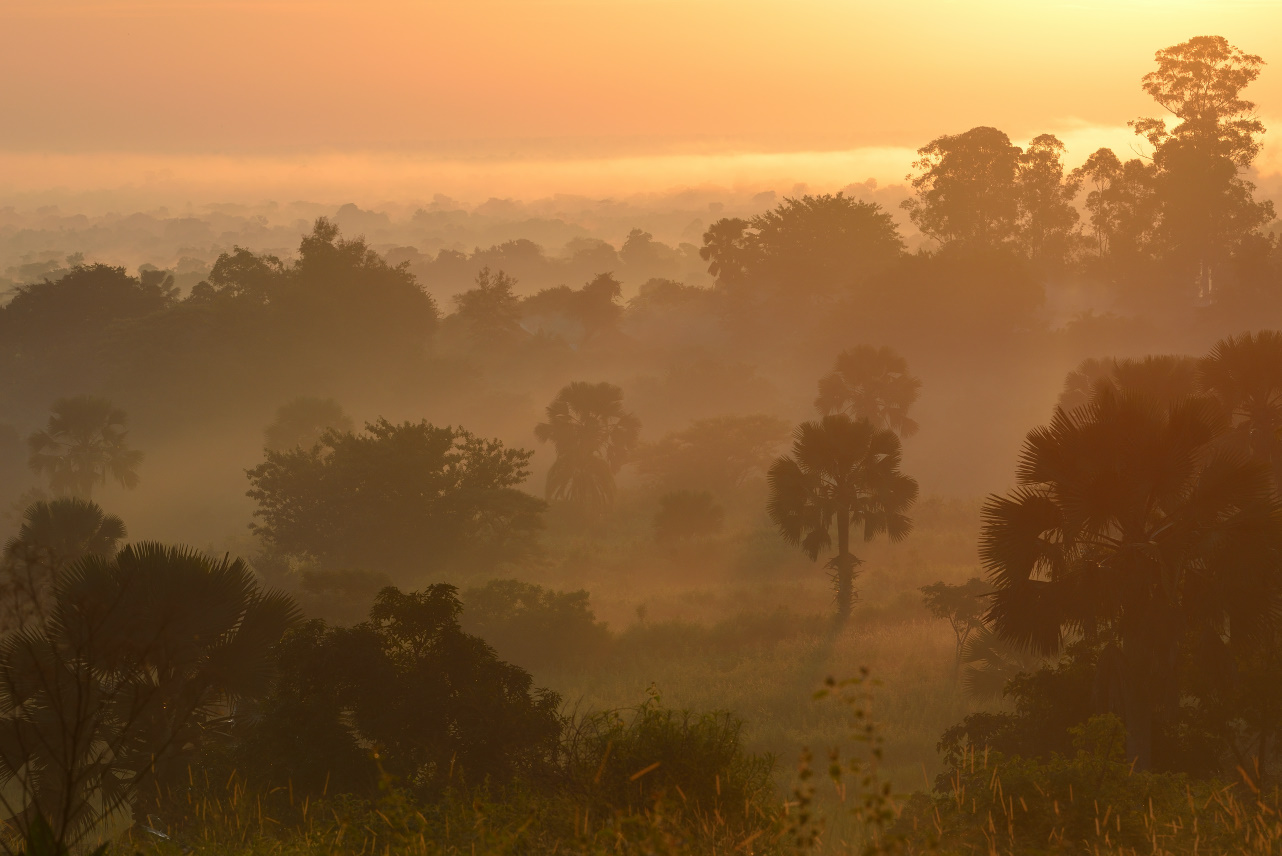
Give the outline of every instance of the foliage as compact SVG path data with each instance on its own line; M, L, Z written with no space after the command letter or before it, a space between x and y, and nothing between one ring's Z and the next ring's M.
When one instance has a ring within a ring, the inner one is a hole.
M247 566L238 560L214 560L189 549L146 543L128 546L113 556L88 555L73 564L55 581L49 618L41 627L7 636L0 645L0 776L23 802L11 807L24 825L38 813L49 819L59 842L74 843L93 821L131 803L136 817L143 817L161 794L178 783L210 727L237 701L267 692L271 674L270 648L296 619L296 608L285 595L260 591Z
M981 627L987 607L987 598L992 589L980 578L971 578L965 584L951 585L941 581L921 587L923 602L933 617L947 620L956 637L958 663L960 663L964 647L970 634Z
M513 291L516 280L501 270L492 274L489 268L485 267L478 272L473 288L454 296L457 309L454 317L465 324L472 339L480 347L493 347L508 344L522 333L520 308L521 300Z
M627 460L637 441L641 424L635 415L623 409L623 394L620 388L611 384L577 381L564 387L546 408L547 421L535 426L535 436L542 442L552 442L558 456L547 475L547 494L550 500L565 502L584 513L598 513L612 506L615 494L614 476Z
M843 414L824 416L820 421L803 423L796 429L791 457L780 457L769 470L770 496L766 510L788 544L801 547L812 561L832 545L832 528L837 527L837 554L828 565L835 573L838 621L845 622L855 595L853 586L858 559L849 551L849 526L862 526L865 542L885 533L893 542L905 539L912 527L906 512L917 499L917 482L899 471L901 453L899 437L889 430L875 428L866 418L856 421Z
M143 460L142 452L127 447L127 414L106 399L84 395L56 400L45 429L33 433L28 439L30 469L48 477L51 491L60 496L73 495L89 500L94 487L104 485L111 479L127 489L138 485L137 469Z
M256 531L273 548L288 554L310 554L330 568L376 568L402 577L430 572L462 561L511 562L529 553L544 504L516 488L527 478L530 452L504 448L500 441L481 439L460 428L439 428L426 422L394 424L382 419L366 425L362 433L326 431L317 446L279 452L267 450L265 461L247 473L253 488L247 494L258 502Z
M704 235L704 246L700 253L709 263L709 270L725 288L738 289L745 299L767 300L772 306L787 296L791 299L840 296L893 264L903 252L903 243L892 217L875 203L860 201L841 194L788 198L776 208L748 220L724 219L714 223Z
M1058 651L1066 630L1106 643L1101 680L1108 689L1105 710L1121 714L1128 726L1128 748L1143 769L1149 768L1153 724L1171 716L1176 694L1176 654L1182 642L1214 648L1225 645L1219 629L1231 625L1234 649L1260 641L1275 623L1282 595L1277 567L1279 518L1268 469L1212 445L1227 425L1205 400L1187 399L1165 406L1151 399L1102 387L1090 404L1069 413L1058 409L1049 426L1030 431L1017 473L1020 486L1007 497L991 497L986 504L979 552L995 589L989 618L1003 639L1048 654Z
M20 531L6 543L0 570L0 595L3 599L1 633L23 628L31 621L43 622L48 612L50 589L66 567L86 555L112 556L127 532L121 518L107 514L97 505L86 500L70 498L35 502L24 511Z
M464 630L486 640L503 659L535 672L550 669L580 668L600 661L608 652L613 640L606 626L597 620L591 608L588 591L557 591L513 579L491 581L483 586L466 590L462 597L464 608L460 621Z
M880 428L892 430L905 437L915 434L918 429L917 423L908 417L908 411L918 398L922 381L909 373L907 361L891 348L861 345L838 354L832 372L819 380L819 395L814 404L822 415L843 412L856 419L867 419Z
M474 786L548 776L561 726L556 693L534 689L529 673L499 659L486 642L463 631L458 621L462 606L452 585L438 584L419 592L404 593L390 586L379 594L366 622L351 628L326 628L322 622L312 621L287 640L281 651L281 679L240 735L239 768L270 787L293 783L294 788L318 796L332 779L332 786L366 794L376 781L373 765L359 747L372 746L378 767L417 792L436 795L451 782L465 781Z
M565 766L571 792L582 796L594 810L604 814L617 813L638 814L659 803L668 811L695 819L716 818L727 823L739 837L769 830L773 814L763 810L773 792L774 759L750 754L743 748L742 722L727 711L699 714L665 708L653 687L649 700L633 709L595 714L572 724L564 740Z
M973 746L952 761L952 768L931 797L921 795L911 800L896 826L910 837L937 841L946 853L1035 852L1216 852L1270 852L1277 839L1276 823L1266 819L1272 810L1263 803L1253 807L1254 798L1212 781L1195 785L1180 775L1134 772L1126 750L1124 728L1117 716L1102 714L1072 729L1072 748L1039 760Z

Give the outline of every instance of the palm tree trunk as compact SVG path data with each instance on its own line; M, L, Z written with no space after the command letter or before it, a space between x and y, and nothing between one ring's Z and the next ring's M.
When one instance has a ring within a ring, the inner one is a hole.
M838 515L838 554L834 561L836 589L837 611L836 621L839 626L844 625L848 619L852 608L854 594L853 590L854 568L857 560L849 551L849 516L843 509Z

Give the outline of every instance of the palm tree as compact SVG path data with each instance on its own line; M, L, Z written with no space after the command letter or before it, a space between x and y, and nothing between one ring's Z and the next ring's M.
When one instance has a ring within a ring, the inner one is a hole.
M89 500L95 485L105 485L110 478L129 490L138 484L137 470L143 459L142 453L126 446L127 414L104 398L83 395L56 400L46 428L29 436L29 465L36 473L48 476L51 489L59 496L73 495Z
M9 784L0 800L23 824L39 813L50 820L60 842L70 843L106 814L132 801L136 818L143 819L170 786L186 780L185 767L211 724L230 713L239 700L264 696L271 686L273 647L300 617L288 596L260 590L249 567L241 560L213 559L192 549L147 543L128 546L113 556L89 555L70 565L55 582L49 618L42 627L8 635L0 644L0 778ZM22 806L6 804L20 792Z
M1114 391L1145 396L1163 404L1175 402L1193 395L1197 392L1195 380L1197 362L1194 358L1178 355L1150 355L1140 359L1087 359L1067 375L1064 386L1058 400L1058 406L1066 412L1089 404L1098 387L1102 385L1111 387Z
M1097 684L1106 710L1121 715L1128 727L1128 750L1141 769L1150 767L1154 723L1176 705L1176 659L1182 640L1212 645L1231 629L1234 648L1260 639L1274 623L1282 604L1275 552L1282 543L1282 522L1266 468L1214 443L1226 426L1212 402L1191 397L1171 404L1101 386L1090 404L1069 412L1057 410L1049 426L1029 433L1017 472L1019 487L1006 497L991 496L983 508L980 555L995 589L988 619L1001 639L1043 656L1057 654L1066 635L1081 635L1102 647Z
M567 502L586 511L598 511L612 505L615 493L614 476L626 461L638 438L640 423L635 415L624 410L622 389L609 383L591 383L579 381L564 387L546 409L547 421L535 426L535 436L542 442L552 442L558 455L546 478L548 499Z
M1198 388L1220 404L1231 420L1233 438L1256 459L1269 464L1276 480L1282 483L1282 357L1282 333L1270 331L1227 338L1217 342L1209 354L1199 362L1197 370Z
M111 556L115 554L118 544L126 535L125 523L118 517L107 514L95 503L75 497L35 502L25 510L20 531L5 544L0 574L0 594L3 598L0 615L0 631L17 630L32 620L44 621L49 590L64 568L86 555Z
M843 624L849 615L854 595L855 568L861 563L850 551L850 527L862 525L865 542L885 533L894 543L904 539L912 528L906 513L919 494L916 481L900 472L901 443L894 431L877 428L868 419L853 420L843 413L823 417L820 421L802 423L795 431L791 457L781 457L770 467L768 513L789 544L800 546L813 561L831 546L834 523L837 536L837 553L826 566L834 571L838 624Z
M909 373L906 360L891 348L860 345L840 353L836 359L833 371L819 380L819 394L814 406L823 414L845 413L856 419L867 418L877 427L895 431L904 437L912 436L918 429L917 423L908 417L908 411L919 396L921 381Z

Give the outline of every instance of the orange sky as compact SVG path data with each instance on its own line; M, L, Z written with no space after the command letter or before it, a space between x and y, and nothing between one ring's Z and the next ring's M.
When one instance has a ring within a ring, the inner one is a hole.
M1044 130L1062 134L1079 161L1097 144L1129 145L1124 122L1155 109L1138 87L1156 49L1200 34L1217 33L1273 62L1249 92L1265 118L1282 115L1282 0L1026 0L875 2L851 0L348 0L4 0L0 26L0 184L26 192L61 185L71 190L157 183L205 196L269 193L339 194L361 185L382 196L433 189L482 195L651 190L702 182L902 180L912 150L937 135L991 123L1021 142ZM1282 170L1281 139L1266 152L1268 170Z

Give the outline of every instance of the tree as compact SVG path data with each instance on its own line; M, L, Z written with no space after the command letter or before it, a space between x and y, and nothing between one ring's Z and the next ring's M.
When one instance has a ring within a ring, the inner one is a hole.
M894 543L904 539L912 528L906 513L918 497L917 482L899 471L901 450L899 437L890 430L879 429L866 419L855 421L845 414L825 415L819 422L804 422L796 429L791 456L781 457L770 467L767 512L788 543L800 547L813 560L832 545L832 529L836 527L837 553L826 565L834 571L838 624L848 619L854 597L855 571L861 561L850 552L850 527L862 525L865 542L885 533Z
M736 219L718 220L705 234L700 256L710 262L709 270L723 286L734 288L751 287L754 297L796 300L800 294L832 299L892 265L902 255L904 246L893 218L876 203L862 202L840 193L786 199L780 205L747 221Z
M1091 187L1084 202L1085 207L1089 215L1098 257L1103 258L1108 254L1112 236L1118 230L1120 215L1114 197L1114 188L1121 178L1123 170L1122 162L1110 148L1100 148L1089 156L1083 164L1071 172L1070 178L1080 188L1084 182L1089 182Z
M653 519L654 539L661 544L668 544L716 534L724 528L724 509L717 504L712 494L706 491L681 490L666 494L660 498L660 507Z
M1242 176L1260 150L1259 136L1265 129L1254 113L1255 105L1242 97L1242 91L1257 78L1264 61L1258 56L1245 53L1218 36L1201 36L1156 52L1157 69L1143 77L1143 89L1180 122L1169 130L1164 119L1143 117L1129 124L1154 147L1153 162L1157 172L1156 188L1160 206L1159 235L1166 253L1191 273L1201 298L1212 299L1215 273L1244 239L1273 218L1273 208L1270 202L1256 203L1253 198L1254 186Z
M991 591L990 587L980 578L972 578L964 584L954 586L940 581L921 588L924 604L933 617L947 620L955 635L957 663L960 667L963 649L972 632L982 627L984 614L987 608L987 598Z
M1259 639L1274 625L1282 599L1276 556L1282 525L1266 468L1214 445L1227 425L1210 402L1189 397L1170 404L1104 386L1087 406L1070 412L1057 410L1049 426L1029 432L1017 473L1019 487L1006 497L991 496L984 506L980 555L995 590L988 618L1002 639L1044 655L1058 653L1066 632L1081 634L1101 647L1096 683L1107 711L1119 714L1128 726L1127 751L1142 770L1151 767L1154 729L1170 719L1176 702L1178 654L1182 643L1216 649L1228 627L1234 649Z
M1087 405L1100 387L1107 387L1116 392L1143 396L1164 405L1178 402L1197 394L1196 378L1197 362L1194 358L1178 355L1151 355L1140 359L1087 359L1066 376L1065 384L1058 401L1058 407L1068 412Z
M637 441L641 424L635 415L623 409L623 394L620 388L608 383L592 383L576 381L563 388L546 408L547 421L534 427L536 438L555 447L557 457L547 475L547 495L549 499L568 503L584 512L595 513L611 506L615 495L614 476L627 460Z
M1276 484L1282 484L1282 356L1282 334L1275 331L1261 331L1221 339L1197 365L1197 382L1199 389L1218 402L1230 419L1232 436L1251 456L1269 466Z
M734 284L742 277L748 265L748 251L747 237L748 221L740 218L723 218L713 223L703 235L703 244L699 252L700 258L708 263L708 272L720 282L727 284Z
M977 127L961 134L941 136L918 150L920 159L913 165L921 174L909 177L917 197L903 201L903 206L922 233L942 243L959 241L994 247L1013 239L1017 229L1020 205L1016 184L1022 151L1002 132L992 127Z
M749 479L763 475L776 457L778 448L788 437L788 425L776 417L758 414L741 416L727 416L696 420L682 430L670 433L657 442L641 445L636 451L636 464L638 472L668 489L686 489L709 490L724 496L740 487Z
M534 688L529 673L500 659L482 639L463 632L458 621L463 607L453 586L440 583L414 593L387 587L378 596L367 621L352 628L330 628L313 621L287 642L282 652L282 680L241 734L240 754L255 775L265 777L269 785L293 786L309 794L322 794L334 772L349 791L373 790L378 779L358 745L377 745L380 768L420 793L435 798L450 785L506 784L519 777L534 779L550 771L561 727L556 693ZM313 736L317 742L297 740L298 733Z
M312 555L328 568L379 570L398 575L433 573L458 562L502 563L517 560L531 547L533 536L540 526L544 503L517 488L528 476L529 451L505 448L499 441L479 438L463 429L408 422L397 425L382 419L366 425L363 433L325 431L318 445L279 452L267 450L264 462L247 472L252 488L247 494L258 502L254 530L274 549L289 555Z
M1062 265L1072 253L1078 236L1077 225L1080 215L1072 203L1081 188L1076 175L1066 177L1062 159L1064 144L1053 135L1043 134L1034 138L1020 155L1016 179L1018 202L1018 241L1029 260L1043 264Z
M295 448L310 448L320 442L322 436L328 430L334 430L340 433L350 432L354 426L340 404L331 398L324 399L304 396L293 399L277 409L274 421L264 429L264 447L272 451L283 452Z
M187 766L214 722L229 713L236 702L266 693L270 685L273 646L298 617L289 597L260 590L248 565L226 557L218 561L190 549L147 543L128 546L113 556L87 555L72 565L55 581L50 618L41 628L7 636L0 645L0 776L10 783L6 794L22 794L19 818L25 823L38 812L50 820L61 842L73 843L91 824L132 802L136 820L144 820L170 789L187 784Z
M95 485L105 485L109 479L130 490L138 484L137 470L143 459L142 452L127 447L127 414L104 398L83 395L56 400L46 427L28 437L31 470L48 477L51 490L59 496L73 495L89 500Z
M510 343L521 333L521 300L513 291L516 281L501 270L492 274L487 266L478 271L474 288L454 296L457 309L457 317L466 324L475 343L482 347L490 347Z
M96 504L78 497L34 502L24 511L21 530L5 544L1 571L3 575L0 587L4 603L0 633L20 629L32 622L41 623L47 617L50 593L65 567L87 555L113 557L120 541L126 537L126 527L119 517L107 514Z
M907 414L918 397L922 381L910 374L906 360L891 348L860 345L838 354L832 372L819 380L819 395L814 404L821 414L844 413L856 419L867 419L880 428L892 430L904 437L917 433L918 425Z

